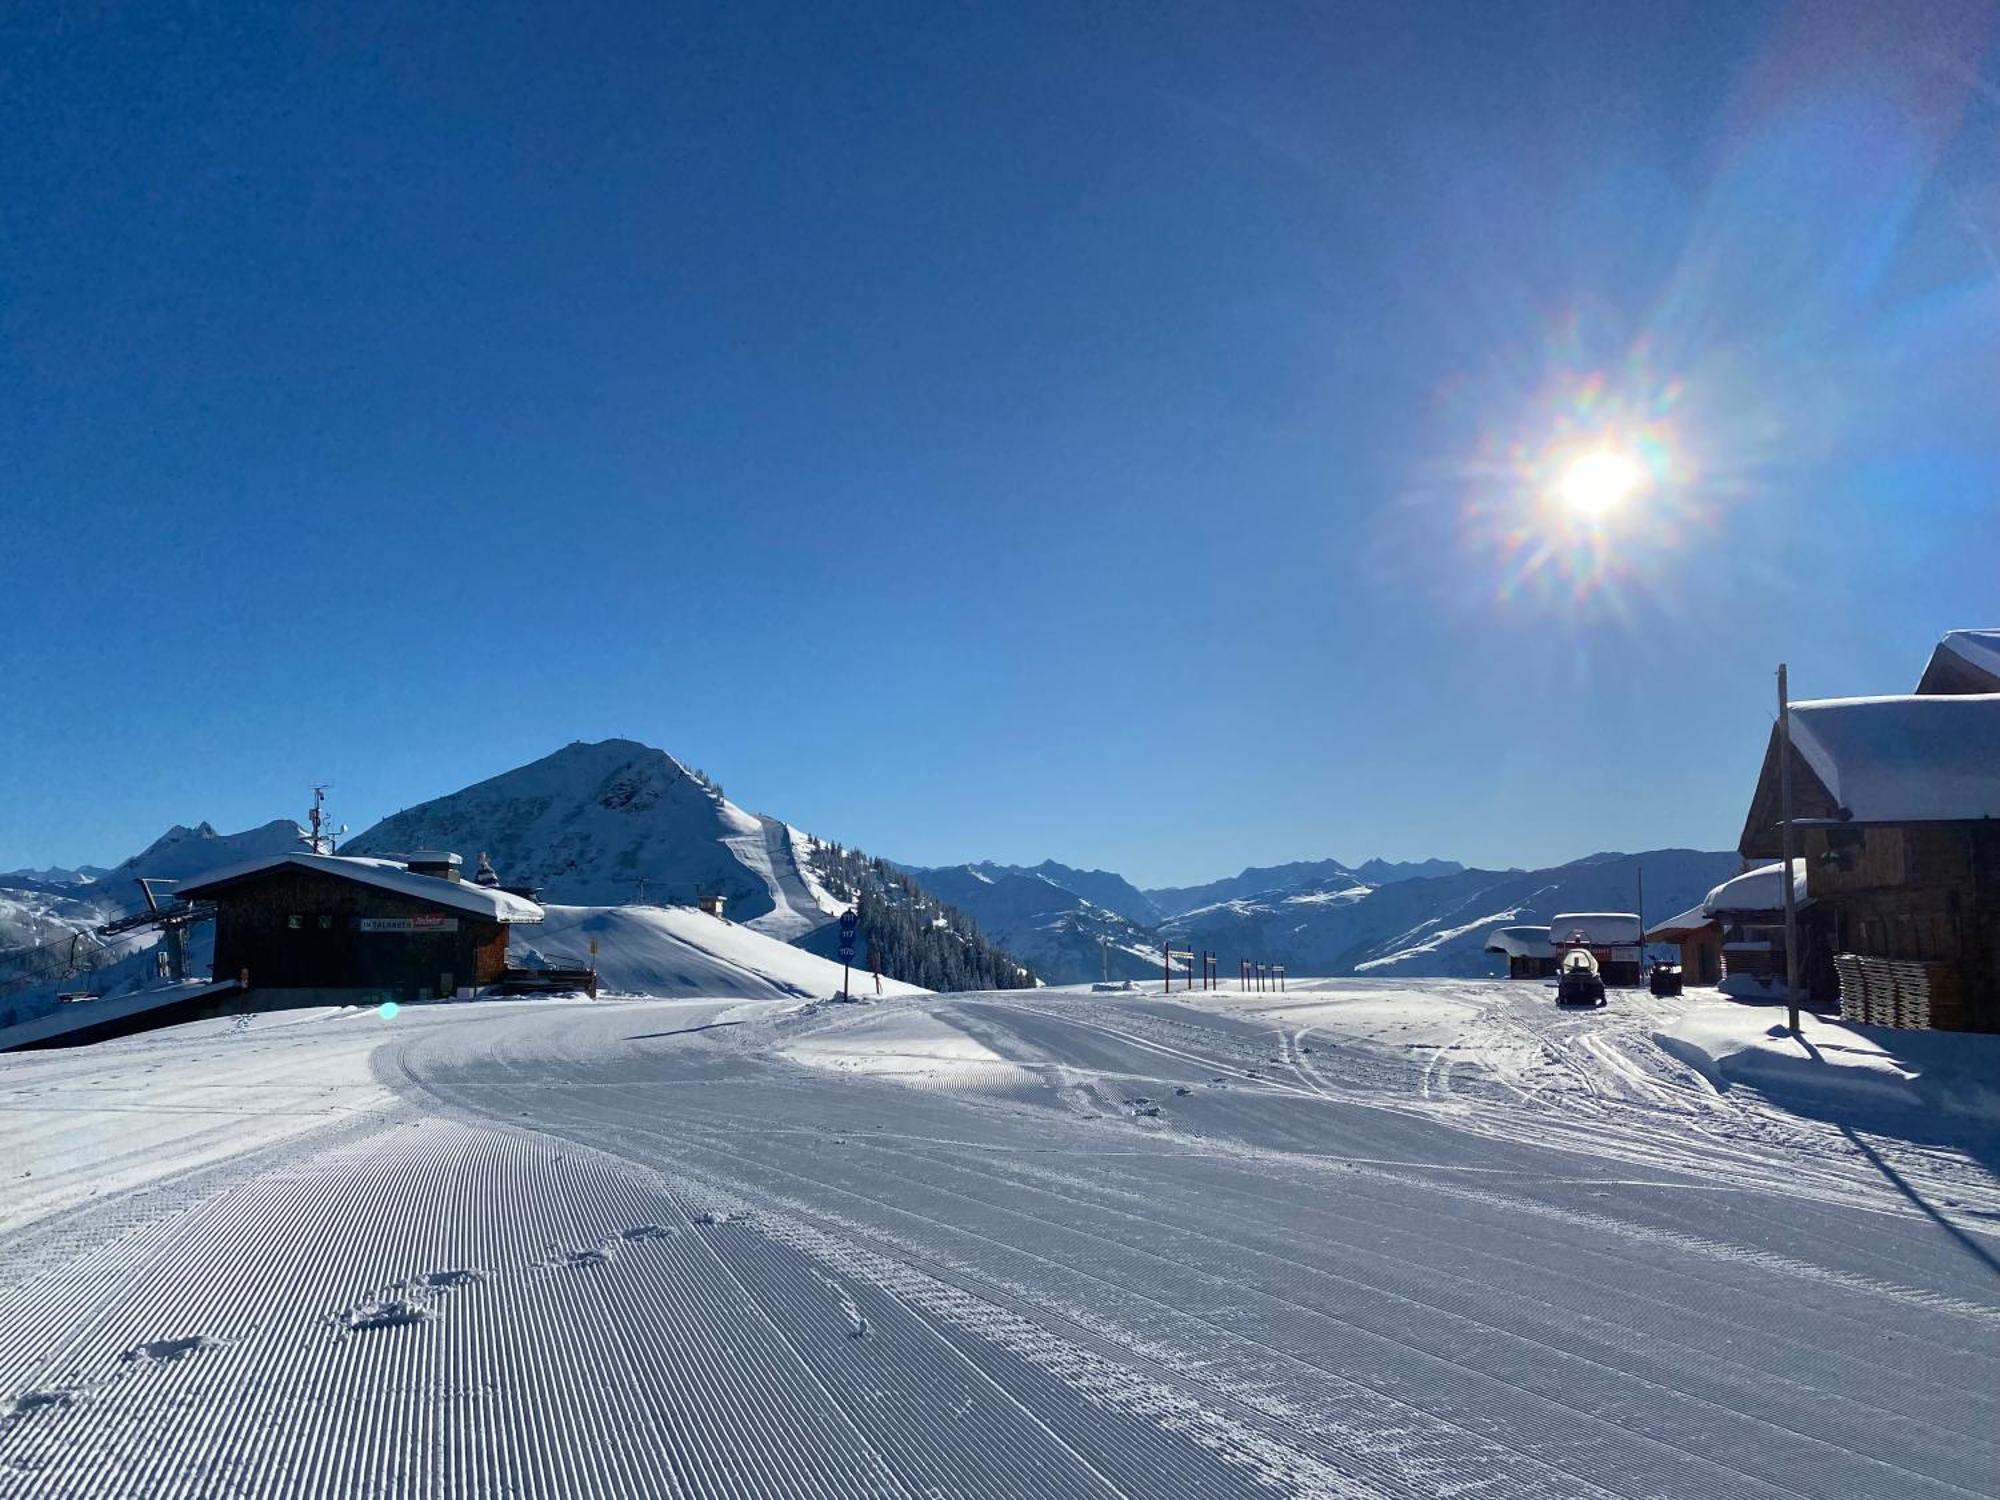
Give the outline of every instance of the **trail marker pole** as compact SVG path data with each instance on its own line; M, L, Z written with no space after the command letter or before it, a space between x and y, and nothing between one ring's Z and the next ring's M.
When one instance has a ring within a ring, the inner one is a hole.
M1788 676L1786 664L1780 662L1777 677L1778 685L1782 871L1782 884L1785 922L1786 976L1789 1026L1793 1035L1800 1035L1799 978L1796 893L1793 873L1794 839L1792 791L1792 751L1789 723Z
M859 921L857 908L850 908L840 917L840 946L839 953L843 966L843 980L841 994L843 1000L851 998L850 981L851 965L855 950L854 944Z

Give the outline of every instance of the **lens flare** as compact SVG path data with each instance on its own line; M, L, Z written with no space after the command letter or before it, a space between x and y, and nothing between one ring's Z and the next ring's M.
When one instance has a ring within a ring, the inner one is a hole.
M1548 609L1575 618L1598 615L1633 617L1641 591L1657 592L1675 557L1691 553L1716 526L1723 496L1690 435L1728 444L1727 423L1691 401L1686 382L1656 367L1644 343L1628 348L1623 358L1586 365L1579 338L1557 323L1528 368L1500 367L1451 391L1447 421L1470 431L1458 463L1445 462L1411 499L1417 515L1434 504L1450 508L1469 561L1490 579L1489 601Z
M382 1002L378 1008L378 1015L385 1020L394 1019L399 1012L400 1007L397 1002L392 1000Z

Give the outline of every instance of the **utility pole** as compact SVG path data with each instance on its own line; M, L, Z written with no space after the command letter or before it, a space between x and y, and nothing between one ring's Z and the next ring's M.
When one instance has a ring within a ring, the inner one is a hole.
M1794 841L1792 788L1792 751L1789 724L1788 674L1786 664L1779 663L1777 678L1778 682L1782 868L1781 873L1785 921L1786 977L1789 1025L1794 1036L1800 1035L1799 976L1796 892L1793 875Z
M1636 863L1637 893L1637 914L1639 918L1639 965L1642 980L1647 966L1646 961L1647 948L1646 941L1646 926L1644 918L1643 860Z

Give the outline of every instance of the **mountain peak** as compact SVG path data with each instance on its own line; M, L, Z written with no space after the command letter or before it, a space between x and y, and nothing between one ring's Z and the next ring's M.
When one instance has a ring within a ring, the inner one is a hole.
M346 853L386 854L421 847L448 849L468 857L485 851L504 881L538 887L550 901L584 904L640 902L692 905L700 896L722 896L731 917L786 940L828 920L792 848L791 831L782 822L749 814L728 801L708 778L665 751L628 738L573 742L529 763L395 814L345 842Z

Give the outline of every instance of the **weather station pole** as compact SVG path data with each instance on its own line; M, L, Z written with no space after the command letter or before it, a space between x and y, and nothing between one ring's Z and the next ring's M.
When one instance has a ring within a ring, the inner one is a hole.
M1792 752L1789 724L1788 674L1786 664L1780 662L1777 675L1778 687L1782 869L1781 874L1785 921L1786 977L1789 1028L1793 1035L1800 1035L1799 977L1796 890L1793 876L1794 840L1792 791Z

